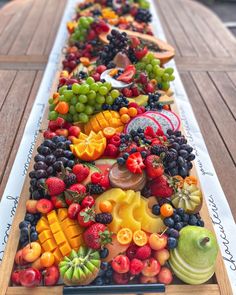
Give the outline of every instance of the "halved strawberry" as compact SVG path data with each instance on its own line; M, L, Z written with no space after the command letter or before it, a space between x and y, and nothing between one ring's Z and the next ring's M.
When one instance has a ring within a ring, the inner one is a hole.
M140 60L147 54L148 50L149 49L145 46L144 48L140 50L136 50L134 53L135 57L139 60Z
M145 168L142 157L140 152L136 152L132 154L128 157L128 158L126 162L126 166L129 171L135 174L141 174L143 169Z

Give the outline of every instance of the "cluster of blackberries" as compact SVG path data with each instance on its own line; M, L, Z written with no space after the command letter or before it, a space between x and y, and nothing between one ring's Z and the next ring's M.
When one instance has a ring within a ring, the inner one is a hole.
M143 22L148 23L152 21L152 15L149 10L145 9L143 9L139 8L135 16L135 20L139 22Z
M109 40L109 44L105 46L104 46L103 50L99 53L98 63L101 64L108 65L110 61L112 61L114 57L115 57L117 53L122 51L125 50L128 44L128 40L127 35L125 32L122 32L122 33L117 30L112 29L111 34L108 35L107 38Z
M159 103L159 99L161 95L160 93L156 92L157 93L149 94L148 97L147 105L145 107L146 111L157 111L162 109L162 105Z
M102 194L105 190L100 184L96 184L90 183L86 186L86 190L88 193L93 195L94 194Z
M184 178L189 175L189 173L193 166L191 162L195 159L195 155L192 153L193 149L188 143L187 145L187 139L182 135L181 131L176 131L168 130L167 133L167 138L169 143L168 150L165 155L164 162L165 172L171 175L171 176L178 175L182 176Z
M129 102L128 99L121 95L115 99L112 105L106 104L106 103L102 105L102 109L105 110L111 110L118 111L123 107L128 107Z
M38 154L34 158L35 163L34 166L34 170L29 173L30 179L31 177L30 184L30 188L31 198L38 200L45 197L45 193L44 184L47 177L54 176L65 168L73 168L74 164L75 164L74 159L74 154L70 151L70 147L71 141L66 138L62 136L56 136L51 139L45 139L44 141L37 149Z

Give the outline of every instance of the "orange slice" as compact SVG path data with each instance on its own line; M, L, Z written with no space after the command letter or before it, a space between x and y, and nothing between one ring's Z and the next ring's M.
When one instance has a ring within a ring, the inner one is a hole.
M107 127L103 129L103 133L105 137L109 139L110 138L111 138L115 135L116 131L116 129L112 127Z
M117 235L117 239L120 244L122 245L126 245L130 243L131 243L133 234L131 230L132 229L126 228L122 228L122 229L118 231Z
M133 239L134 243L138 246L143 246L147 244L148 239L147 235L144 231L140 230L138 230L134 232L133 235Z

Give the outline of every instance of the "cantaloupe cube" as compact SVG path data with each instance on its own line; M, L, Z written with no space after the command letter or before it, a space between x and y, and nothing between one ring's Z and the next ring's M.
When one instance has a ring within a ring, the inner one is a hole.
M49 239L45 241L42 245L43 249L46 251L52 252L57 246L57 245L54 239Z
M55 240L58 245L65 243L67 241L65 236L63 232L61 231L60 231L54 234L54 236Z
M47 217L49 224L52 224L58 221L57 215L55 210L51 211L51 212L47 214Z
M58 217L60 221L64 221L63 220L68 217L68 212L67 208L59 208L57 214L58 212Z
M39 233L40 233L45 230L48 230L49 229L49 225L46 219L46 222L44 218L43 220L43 216L37 223L36 227L36 231Z
M50 228L53 233L57 233L57 232L61 231L61 227L59 223L57 222L50 224Z
M64 256L68 255L71 251L72 250L69 244L66 242L66 243L60 246L59 248L63 256Z
M45 242L47 240L53 238L52 232L49 230L45 230L41 232L38 236L39 240L41 244Z

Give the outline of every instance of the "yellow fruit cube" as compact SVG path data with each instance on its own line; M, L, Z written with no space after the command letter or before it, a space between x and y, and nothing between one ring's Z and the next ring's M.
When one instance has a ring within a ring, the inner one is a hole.
M69 244L66 242L66 243L60 246L59 248L63 256L64 256L68 255L71 251L72 250Z
M80 235L75 237L74 237L70 239L69 238L69 242L71 246L74 250L74 248L79 248L82 243L83 243L83 239L82 235Z
M51 211L51 212L47 214L47 217L49 224L54 224L52 223L58 222L58 220L57 215L55 210Z
M96 131L94 132L99 132L101 129L100 125L99 125L97 120L94 116L93 119L92 117L90 123L92 127L92 130Z
M101 128L103 129L110 126L109 125L109 124L107 120L103 119L99 120L98 121L98 122Z
M43 248L45 252L46 251L52 252L56 247L57 249L57 245L54 239L49 239L45 241L42 245Z
M84 126L84 130L85 134L87 134L88 135L92 129L90 122L89 122Z
M125 126L120 126L122 127L118 127L117 126L116 131L121 133L122 131L123 133L124 127Z
M77 222L68 218L67 218L61 222L61 225L63 229L63 231L65 231L69 228L68 227L75 225L77 225Z
M112 118L120 118L120 116L118 112L114 111L110 111Z
M49 225L46 219L46 222L44 218L43 220L44 217L42 217L37 223L36 227L36 231L39 233L45 230L48 230L49 229Z
M68 210L65 208L59 208L57 214L58 212L58 217L60 221L62 221L66 218L68 217Z
M105 118L102 112L98 112L100 113L96 114L96 118L99 123L100 121L101 120L105 120Z
M72 238L81 234L82 230L83 229L78 226L76 224L75 226L71 226L67 229L66 234L69 238Z
M55 263L57 264L61 261L63 257L59 249L60 248L56 248L53 252L53 254L55 258Z
M38 236L39 240L41 244L45 242L46 240L54 238L53 237L53 236L50 230L45 230L41 232Z
M105 119L109 121L112 117L111 112L108 110L104 111L103 110L103 114L105 118Z
M54 234L54 236L55 240L58 245L65 243L67 241L65 236L63 232L61 231L60 231Z
M61 229L61 228L59 223L57 222L50 224L51 231L54 233L56 233L62 230Z

